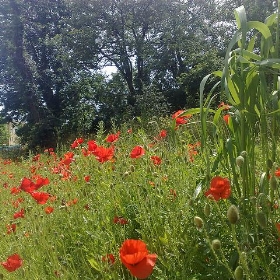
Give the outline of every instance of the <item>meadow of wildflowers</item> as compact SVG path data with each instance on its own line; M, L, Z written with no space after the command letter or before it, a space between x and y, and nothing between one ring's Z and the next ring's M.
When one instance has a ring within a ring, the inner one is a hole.
M247 22L245 10L241 7L236 10L236 17L239 28L227 52L224 70L213 74L219 81L208 95L204 97L204 88L210 75L204 78L200 87L200 108L176 111L170 118L154 118L145 127L134 123L127 123L110 133L105 132L101 122L98 134L87 139L78 135L74 141L60 148L49 147L44 152L13 160L2 158L0 162L0 192L2 237L0 241L0 279L20 279L164 279L278 279L280 274L280 243L279 190L280 168L278 141L279 135L279 84L278 71L280 63L272 35L278 30L277 17L273 14L265 23ZM253 51L252 40L248 43L247 32L257 28L262 41L259 55ZM224 100L219 106L215 104L215 91L219 84ZM237 43L238 49L232 49Z

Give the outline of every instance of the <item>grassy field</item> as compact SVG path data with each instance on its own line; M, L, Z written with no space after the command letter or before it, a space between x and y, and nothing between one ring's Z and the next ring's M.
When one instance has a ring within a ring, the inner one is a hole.
M130 272L121 259L120 249L125 241L130 239L143 241L147 245L148 255L156 253L157 257L149 279L233 279L236 268L242 266L245 279L274 279L279 271L279 244L276 224L271 221L262 227L240 210L238 222L231 223L227 211L236 199L232 182L228 181L230 192L218 192L218 198L208 197L211 183L205 179L205 168L199 140L199 131L196 120L188 115L187 117L177 117L177 127L174 119L152 121L145 130L138 125L134 127L124 127L110 135L104 134L102 127L95 139L84 139L78 138L62 153L49 148L43 154L31 155L27 159L15 161L1 159L1 218L2 236L0 243L1 274L4 279L134 279ZM8 271L7 267L8 257L18 253L20 260L16 259L10 266L14 271ZM219 176L226 179L226 170L219 169L213 177ZM216 158L216 152L212 149L212 156L208 159L212 164ZM253 205L258 203L253 200L241 202ZM278 206L271 209L277 218Z
M106 133L101 122L97 135L84 140L79 134L75 141L63 147L48 147L44 152L15 160L1 159L0 167L1 197L0 195L2 237L0 241L0 278L12 280L79 279L83 280L104 279L163 279L167 280L204 279L261 279L279 280L280 270L280 244L279 187L280 169L279 150L280 120L280 79L279 22L277 13L273 14L264 22L247 22L244 7L235 9L238 30L232 39L226 52L224 69L208 75L200 83L200 107L176 112L168 118L154 118L147 124L142 123L140 118ZM213 89L204 91L210 80ZM221 103L217 105L218 96Z

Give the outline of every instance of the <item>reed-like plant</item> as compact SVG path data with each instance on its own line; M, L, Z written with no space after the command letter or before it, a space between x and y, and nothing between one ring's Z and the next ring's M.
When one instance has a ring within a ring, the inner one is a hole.
M217 202L219 220L225 218L224 207L228 207L232 204L237 206L238 216L240 211L242 217L237 224L226 223L233 242L232 247L228 247L228 251L218 255L213 251L218 261L223 263L229 278L242 279L234 274L234 270L242 271L242 278L245 274L247 279L263 279L257 277L267 277L272 280L275 275L268 264L274 261L273 252L277 253L278 247L271 237L275 234L275 225L277 221L279 194L279 183L275 176L275 171L277 167L280 124L280 73L279 44L279 10L267 18L265 22L247 21L245 9L241 6L235 10L237 29L229 44L226 52L223 70L209 74L202 81L200 87L200 100L201 146L205 160L205 178L202 183L207 186L212 178L219 175L228 177L231 182L231 195L225 205ZM205 96L205 88L211 78L217 79L217 82ZM206 238L211 246L209 231L206 226L205 232ZM228 263L234 258L238 260L233 265ZM260 265L262 261L269 266L264 268ZM219 95L221 104L217 107L217 99ZM270 252L265 251L268 247ZM252 257L255 252L256 257ZM210 219L206 217L206 221Z

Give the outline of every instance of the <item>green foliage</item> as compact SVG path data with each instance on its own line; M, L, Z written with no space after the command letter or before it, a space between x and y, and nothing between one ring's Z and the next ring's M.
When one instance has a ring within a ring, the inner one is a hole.
M207 199L203 193L209 186L207 181L203 181L205 174L204 156L197 142L201 136L199 122L194 114L187 124L178 126L174 131L171 119L154 120L146 130L140 126L125 124L119 128L120 134L119 139L114 143L115 149L114 161L99 163L93 155L84 156L84 151L87 147L86 141L75 148L55 153L49 152L33 155L20 162L1 160L1 179L5 187L1 192L0 204L5 206L1 215L3 235L0 242L1 255L0 262L4 261L8 256L16 252L22 257L24 265L12 273L0 268L4 277L11 279L80 279L134 279L119 260L119 250L123 241L129 238L140 239L146 242L149 252L158 254L156 265L150 279L231 279L242 266L244 277L256 279L275 279L279 273L279 247L275 225L268 220L264 228L258 226L256 218L248 212L244 212L248 206L260 209L260 205L267 205L266 197L255 200L245 200L233 211L239 211L238 219L229 219L233 199L216 201ZM11 195L11 190L21 185L22 178L31 178L48 177L50 183L37 190L51 195L46 204L38 204L26 191ZM99 145L108 146L104 127L101 122L95 139ZM135 145L142 145L146 152L141 158L133 159L128 156ZM25 208L25 218L13 219L13 214ZM102 260L108 254L113 254L115 258L114 265ZM154 165L150 158L157 154L162 160L161 165ZM66 165L62 162L70 152L74 154L73 160ZM127 224L114 223L114 217L121 217L126 220ZM16 231L7 233L7 225L16 224ZM166 138L157 138L162 128L167 130ZM46 214L44 209L49 206L54 208L52 213ZM194 221L197 215L201 221L199 229ZM214 154L210 159L210 164L214 164L215 158ZM84 176L91 176L88 182L84 181ZM259 235L253 235L256 228ZM132 132L127 132L128 128L132 128ZM190 109L189 113L197 111Z
M217 71L208 75L202 80L200 88L200 114L202 134L202 150L205 154L206 175L205 182L217 174L224 174L231 179L233 186L230 200L232 204L239 205L228 210L229 221L231 222L232 238L233 243L227 242L226 247L221 254L215 256L219 259L230 277L237 277L236 274L241 275L240 265L244 274L249 278L263 279L265 277L271 279L275 277L271 271L274 258L277 254L278 246L273 241L273 232L267 229L275 226L278 217L276 208L279 202L279 185L275 177L275 169L279 166L278 143L280 109L279 104L279 83L278 85L280 63L278 46L279 30L278 14L272 14L264 23L257 21L247 21L246 11L242 5L234 11L238 29L230 42L226 53L223 71ZM206 98L204 96L205 87L211 75L221 80L214 86ZM212 109L215 105L215 94L218 89L222 92L221 99L222 103L218 109ZM241 219L237 221L234 217L239 217L239 213L230 214L233 208L240 212ZM210 229L205 229L204 235L209 237ZM216 159L211 163L214 151ZM215 223L217 227L219 217ZM224 207L219 205L220 210ZM207 216L206 221L210 221ZM255 43L259 40L259 44Z
M0 122L0 145L8 145L9 139L8 131L7 126L6 124L1 124Z
M119 124L131 118L139 116L143 119L148 119L156 111L160 113L171 113L179 109L198 106L198 91L200 80L210 71L220 68L221 60L225 53L225 44L231 37L235 29L232 24L232 6L226 1L164 1L160 0L152 1L143 0L115 1L111 0L101 1L94 0L76 1L67 0L53 1L15 1L1 0L0 11L1 18L0 43L0 99L4 106L3 117L20 121L27 128L21 130L22 139L31 149L36 146L60 144L61 139L73 138L73 131L87 135L95 131L98 122L103 120L108 128L112 121ZM257 20L273 8L271 4L264 0L266 9L259 9L256 1L243 1L248 9L251 20ZM117 73L108 77L102 77L100 70L109 65L116 67ZM28 130L32 130L32 136L28 135ZM211 84L205 91L211 90ZM258 47L260 39L256 38ZM159 105L154 99L160 100ZM39 139L43 136L50 138Z

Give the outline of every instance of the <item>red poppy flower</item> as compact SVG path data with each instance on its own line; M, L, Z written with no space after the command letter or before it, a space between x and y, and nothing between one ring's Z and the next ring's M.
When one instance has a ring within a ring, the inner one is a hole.
M278 168L275 172L275 176L278 177L280 177L280 168Z
M107 142L111 143L116 142L119 138L120 132L119 131L115 134L111 134L107 136L106 141Z
M18 254L14 254L10 256L9 256L7 260L7 261L1 263L3 267L9 271L10 272L14 271L20 267L22 266L22 260Z
M188 150L189 158L190 162L193 162L194 160L194 155L195 157L198 153L197 147L201 146L200 145L200 142L198 142L194 144L188 144Z
M160 157L156 156L151 156L151 159L154 165L160 165L162 161Z
M74 153L72 152L68 152L66 153L65 153L63 158L62 158L60 163L68 166L69 165L71 164L74 159Z
M73 149L78 147L78 146L84 142L85 141L81 138L79 138L75 140L74 141L71 145L71 149L72 147Z
M123 225L128 224L128 222L125 218L121 217L115 216L113 220L113 221L115 224L119 224Z
M84 176L84 180L87 182L91 181L90 180L90 176L89 175L85 175L87 176Z
M145 151L143 147L141 146L135 146L132 150L130 154L130 157L133 158L138 158L142 157L145 153Z
M6 226L7 230L7 234L11 234L11 233L16 231L16 224L10 224L12 225L8 225Z
M190 114L180 117L178 116L180 115L185 111L183 110L179 110L173 114L172 117L172 118L176 120L176 127L183 124L186 124L188 120L191 116Z
M33 161L39 161L41 155L39 154L38 154L34 156L32 160Z
M14 213L13 218L14 216L14 219L20 218L24 218L24 213L25 213L24 209L22 209L18 212Z
M53 212L54 208L50 206L49 206L44 209L44 210L46 214L51 214Z
M102 261L104 262L108 262L108 264L113 265L115 263L115 259L114 255L110 253L111 254L107 254L107 255L102 257Z
M159 134L159 138L165 138L167 135L167 131L165 130L161 130Z
M32 192L31 195L37 202L39 204L45 204L49 198L51 196L47 193L41 192Z
M224 103L225 102L221 102L218 106L218 108L224 107L223 108L223 110L229 110L230 108L230 106L229 105Z
M39 176L36 181L36 189L38 189L44 185L50 184L48 183L50 182L48 178L43 178Z
M21 189L16 187L12 187L10 191L11 194L17 194L22 191L21 190Z
M231 193L230 182L228 178L223 178L219 176L215 176L211 181L209 190L206 191L205 194L207 197L209 196L213 198L213 199L217 201L221 199L227 199L230 195Z
M97 147L97 145L95 141L94 140L90 140L89 142L88 140L88 151L94 151Z
M139 279L145 279L150 276L152 272L156 262L157 258L157 254L149 254L145 244L142 240L126 239L122 245L119 252L120 254L120 258L122 262L130 272L131 274Z
M49 183L49 179L47 178L38 177L35 184L32 180L31 180L27 178L23 178L21 184L19 188L24 191L30 193L31 193L38 189L44 185L50 184Z
M227 125L228 124L229 124L230 115L228 114L227 114L223 116L223 118Z
M67 206L71 206L77 204L78 200L78 198L74 198L74 199L67 202L66 205Z
M14 254L10 256L9 256L7 260L8 261L2 262L1 263L1 264L4 268L10 272L15 271L17 269L22 266L23 261L22 260L18 254Z
M24 191L27 192L33 192L36 188L35 183L33 182L29 179L24 177L22 180L21 184L19 188Z
M96 158L99 162L103 163L112 159L114 155L114 148L112 147L108 148L100 146L98 146L92 153L94 154Z
M177 197L177 193L176 190L172 189L170 189L169 192L170 196L168 197L172 198L176 198Z

